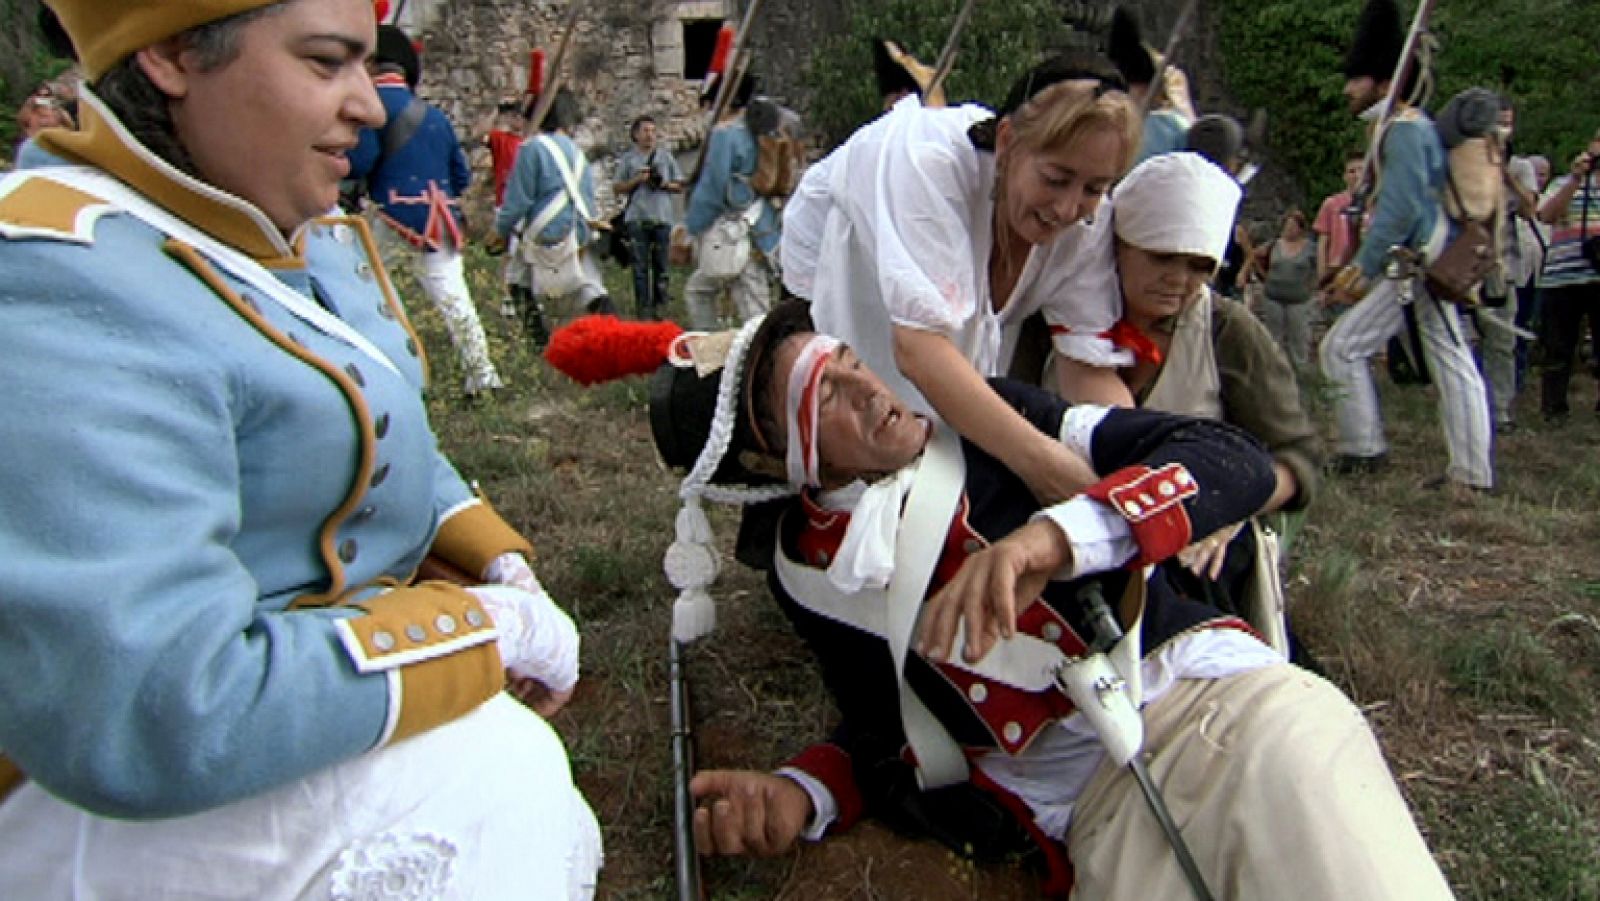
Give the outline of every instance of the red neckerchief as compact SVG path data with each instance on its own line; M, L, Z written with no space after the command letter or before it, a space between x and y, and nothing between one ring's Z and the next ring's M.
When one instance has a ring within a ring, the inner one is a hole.
M1161 366L1164 356L1159 346L1146 334L1126 319L1121 319L1112 328L1102 333L1101 337L1108 339L1115 345L1126 349L1133 353L1136 359L1146 361L1156 366Z

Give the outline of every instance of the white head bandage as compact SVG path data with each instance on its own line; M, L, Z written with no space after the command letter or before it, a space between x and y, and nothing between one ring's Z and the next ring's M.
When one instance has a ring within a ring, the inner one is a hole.
M818 449L819 439L817 426L821 377L840 342L829 336L817 334L812 336L802 348L788 377L785 406L787 432L786 471L790 484L798 486L820 486Z
M1114 232L1120 240L1149 252L1199 255L1220 263L1230 239L1242 191L1235 179L1221 168L1195 152L1175 152L1153 156L1134 168L1115 188L1111 198Z

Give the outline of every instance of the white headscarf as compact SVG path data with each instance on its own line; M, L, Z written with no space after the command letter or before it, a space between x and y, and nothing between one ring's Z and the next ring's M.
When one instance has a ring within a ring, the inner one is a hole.
M1242 192L1234 177L1204 157L1191 151L1155 155L1134 168L1115 188L1111 200L1115 236L1129 244L1151 252L1193 254L1221 262L1230 238Z

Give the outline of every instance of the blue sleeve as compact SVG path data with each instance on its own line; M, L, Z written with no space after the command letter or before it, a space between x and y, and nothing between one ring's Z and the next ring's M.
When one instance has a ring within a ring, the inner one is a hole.
M348 157L351 168L349 177L353 179L363 179L369 176L379 160L381 149L381 130L368 128L361 131L357 146L349 152Z
M539 158L539 146L538 141L530 140L524 142L518 150L511 174L507 183L504 201L495 220L495 230L503 236L509 236L528 216L538 192L539 173L541 162Z
M686 227L690 234L701 235L727 210L725 202L730 174L734 163L734 137L728 127L713 130L700 175L689 198L685 220Z
M1381 273L1390 248L1396 245L1411 245L1423 225L1431 225L1431 215L1438 202L1430 171L1429 142L1436 142L1431 123L1424 121L1408 121L1393 124L1381 144L1381 180L1372 218L1355 260L1369 280Z

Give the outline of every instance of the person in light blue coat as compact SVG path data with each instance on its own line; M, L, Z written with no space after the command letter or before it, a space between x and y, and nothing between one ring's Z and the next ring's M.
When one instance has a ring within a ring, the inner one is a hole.
M692 329L717 329L719 321L718 302L724 291L730 296L739 323L764 313L770 307L771 275L777 266L781 224L777 210L768 199L757 195L749 183L758 163L758 143L747 121L747 110L756 86L753 78L743 78L729 104L729 112L712 131L699 176L688 199L684 227L697 243L697 267L685 285L685 298ZM703 259L707 240L745 240L750 247L744 266L732 274L709 272Z
M359 131L382 121L382 107L363 63L375 28L368 0L173 0L155 5L53 0L91 81L81 97L82 131L42 131L36 166L0 180L0 382L8 394L0 445L0 725L0 893L9 898L354 897L351 887L420 878L425 897L588 897L598 862L599 834L550 725L504 692L507 671L537 683L542 711L558 710L577 682L578 633L531 572L529 543L474 492L442 454L427 415L424 356L362 219L331 215ZM454 570L465 584L412 580L427 557Z

